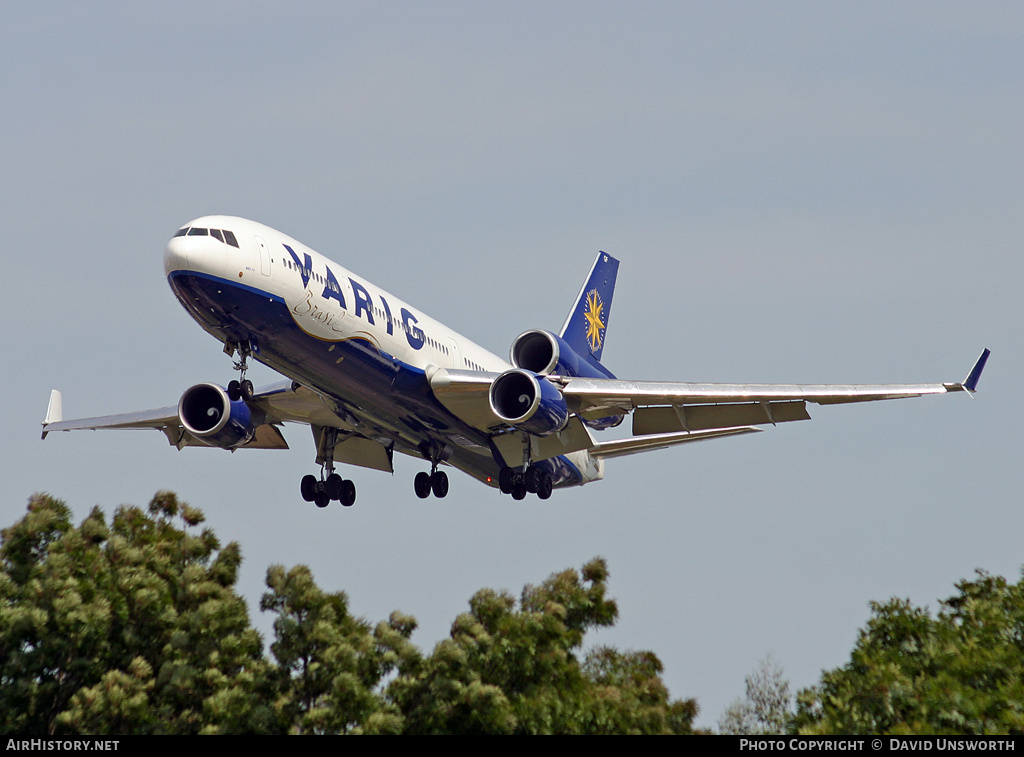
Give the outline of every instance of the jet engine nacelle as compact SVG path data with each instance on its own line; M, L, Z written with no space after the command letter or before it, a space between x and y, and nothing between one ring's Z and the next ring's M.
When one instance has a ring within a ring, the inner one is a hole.
M490 387L490 405L495 414L511 426L538 436L546 436L562 430L566 425L570 415L567 405L558 388L545 378L523 369L510 369L498 377Z
M250 442L259 424L254 416L254 410L243 400L231 401L225 389L213 383L202 383L191 387L184 392L178 404L178 414L183 426L191 435L204 444L225 449L233 449Z
M549 375L590 378L615 378L612 374L601 366L581 357L563 339L552 333L544 330L531 330L520 335L513 341L510 353L510 361L518 368L544 376ZM623 421L623 416L619 415L592 420L582 419L586 425L597 430L602 430L617 426Z
M531 330L520 335L513 341L510 353L510 360L516 367L541 375L553 374L573 377L608 378L606 374L598 372L594 366L579 356L564 340L550 332L542 330Z

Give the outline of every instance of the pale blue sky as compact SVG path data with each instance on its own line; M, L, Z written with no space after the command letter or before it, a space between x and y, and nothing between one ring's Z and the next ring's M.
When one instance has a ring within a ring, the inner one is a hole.
M282 3L182 2L11 4L0 32L0 212L7 239L0 376L7 395L0 523L14 522L32 491L45 490L65 499L80 517L93 505L143 504L165 487L202 509L222 539L240 541L246 559L241 586L255 612L267 565L309 563L323 588L348 591L353 611L376 621L399 608L421 620L416 642L429 649L479 587L518 589L597 555L607 556L622 618L592 641L657 652L673 695L699 699L702 724L713 725L759 660L771 651L796 688L846 660L871 601L898 595L932 607L978 566L1016 579L1024 561L1019 384L1024 180L1024 11L1015 3ZM239 214L277 227L502 355L524 329L559 327L598 248L623 260L604 360L621 377L659 380L868 383L960 380L985 345L994 351L976 402L963 395L811 410L814 420L747 437L610 461L605 482L518 504L458 475L446 501L415 499L411 480L422 464L402 458L394 476L356 469L357 506L320 511L298 499L298 478L315 469L308 430L287 428L291 452L173 451L157 433L38 434L50 387L62 388L68 418L172 404L193 382L231 379L231 363L175 302L162 276L163 244L184 221L209 213Z

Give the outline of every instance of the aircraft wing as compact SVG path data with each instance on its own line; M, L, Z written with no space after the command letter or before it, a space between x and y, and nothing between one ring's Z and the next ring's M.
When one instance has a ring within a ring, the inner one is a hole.
M42 439L50 432L80 430L121 430L146 429L162 431L172 445L180 449L186 446L207 446L189 433L184 427L179 417L177 405L143 411L70 420L63 420L61 391L52 390L46 417L43 423ZM288 444L275 424L285 419L275 417L268 413L268 421L258 426L252 439L244 447L249 448L272 449L288 449ZM272 405L272 397L290 388L290 382L283 382L261 389L254 398L254 404L263 405L269 410Z
M632 415L634 437L607 442L595 442L577 421L538 443L551 449L541 449L538 457L586 448L596 457L613 457L690 442L759 431L755 426L809 419L806 403L835 404L905 398L960 391L974 392L990 352L986 348L963 382L910 384L846 385L726 384L645 382L597 378L548 377L559 389L570 410L585 421L595 421L614 416ZM477 428L497 431L502 424L489 405L488 391L497 374L438 370L428 376L436 397L456 415ZM508 451L514 451L511 439Z
M585 419L596 419L618 414L633 413L633 431L637 436L705 431L809 419L805 403L836 404L905 398L960 391L974 392L990 353L986 348L963 382L910 384L850 385L722 384L639 382L603 379L573 378L565 381L560 389L570 408Z
M280 427L285 422L301 423L311 428L318 451L318 461L323 457L325 441L330 438L333 444L333 457L335 461L389 472L393 470L390 450L378 442L360 435L334 405L322 396L304 386L288 381L281 381L258 389L249 403L260 419L251 439L237 447L247 449L289 449ZM42 438L55 431L125 429L149 429L163 432L171 445L181 449L187 446L215 446L202 441L187 430L181 420L178 405L144 411L71 420L63 420L62 397L58 390L53 390L43 426ZM328 428L338 432L332 436L325 434Z

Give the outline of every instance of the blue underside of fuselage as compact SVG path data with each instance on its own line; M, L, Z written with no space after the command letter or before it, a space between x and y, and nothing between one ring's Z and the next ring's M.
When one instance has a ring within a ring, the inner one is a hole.
M362 338L326 341L300 330L281 297L247 285L196 272L178 270L168 276L169 283L179 301L207 332L223 342L250 343L255 347L253 357L282 374L335 400L343 418L346 411L360 420L360 433L396 450L418 454L434 445L452 449L448 463L494 486L503 461L486 434L461 422L435 399L423 370L403 362ZM556 488L582 484L580 470L563 456L535 463L549 473Z

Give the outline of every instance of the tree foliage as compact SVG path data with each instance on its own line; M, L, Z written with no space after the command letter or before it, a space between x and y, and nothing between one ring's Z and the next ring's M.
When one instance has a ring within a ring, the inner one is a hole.
M453 624L451 636L426 656L409 641L417 621L397 612L375 626L350 614L346 594L321 591L307 567L270 567L260 609L274 615L274 638L265 657L260 636L251 626L245 603L234 589L241 558L238 544L221 545L198 511L162 491L143 509L119 507L110 522L97 507L75 528L66 505L42 494L31 498L26 516L3 532L0 541L0 732L9 734L122 733L687 733L697 712L694 700L672 701L661 679L662 665L652 652L621 652L604 646L584 653L586 632L615 624L618 606L607 595L608 569L603 559L554 575L539 586L526 586L518 600L506 593L482 589Z
M949 734L1015 734L1024 732L1024 579L1014 585L979 570L976 578L957 583L958 594L942 602L937 617L905 600L894 599L884 604L872 604L872 616L860 634L848 664L825 674L817 686L799 693L796 725L802 733Z
M793 715L792 702L788 681L784 678L782 669L769 655L754 672L745 678L746 698L737 700L728 707L719 721L720 732L724 734L743 735L769 735L786 733Z
M135 507L119 507L110 524L96 507L77 529L71 525L69 508L52 498L37 495L30 501L27 516L3 532L0 548L0 729L7 733L46 734L124 729L133 732L198 733L237 729L242 723L259 722L260 714L251 694L265 667L259 635L251 628L245 603L233 590L241 557L237 544L222 546L209 529L197 530L204 518L198 510L179 504L173 494L160 493L150 502L148 514Z
M400 731L402 720L393 707L383 699L378 690L381 679L392 670L399 654L405 651L408 637L415 627L415 621L394 613L389 624L382 624L374 631L366 621L351 616L348 611L348 600L344 593L325 593L317 587L307 566L298 566L289 571L280 566L272 566L267 575L268 592L263 595L260 609L275 613L275 642L270 646L277 664L273 672L276 712L283 732L317 734L367 732L384 733Z
M689 733L696 713L695 701L671 701L660 677L662 665L653 652L621 653L603 646L583 656L582 647L587 630L613 625L618 613L615 601L607 597L607 565L597 558L580 571L570 570L554 575L539 586L526 586L518 601L507 593L482 590L471 599L469 612L459 616L453 624L450 638L437 645L430 657L402 664L399 676L389 685L389 694L405 714L407 733L557 733L561 734L608 733Z

